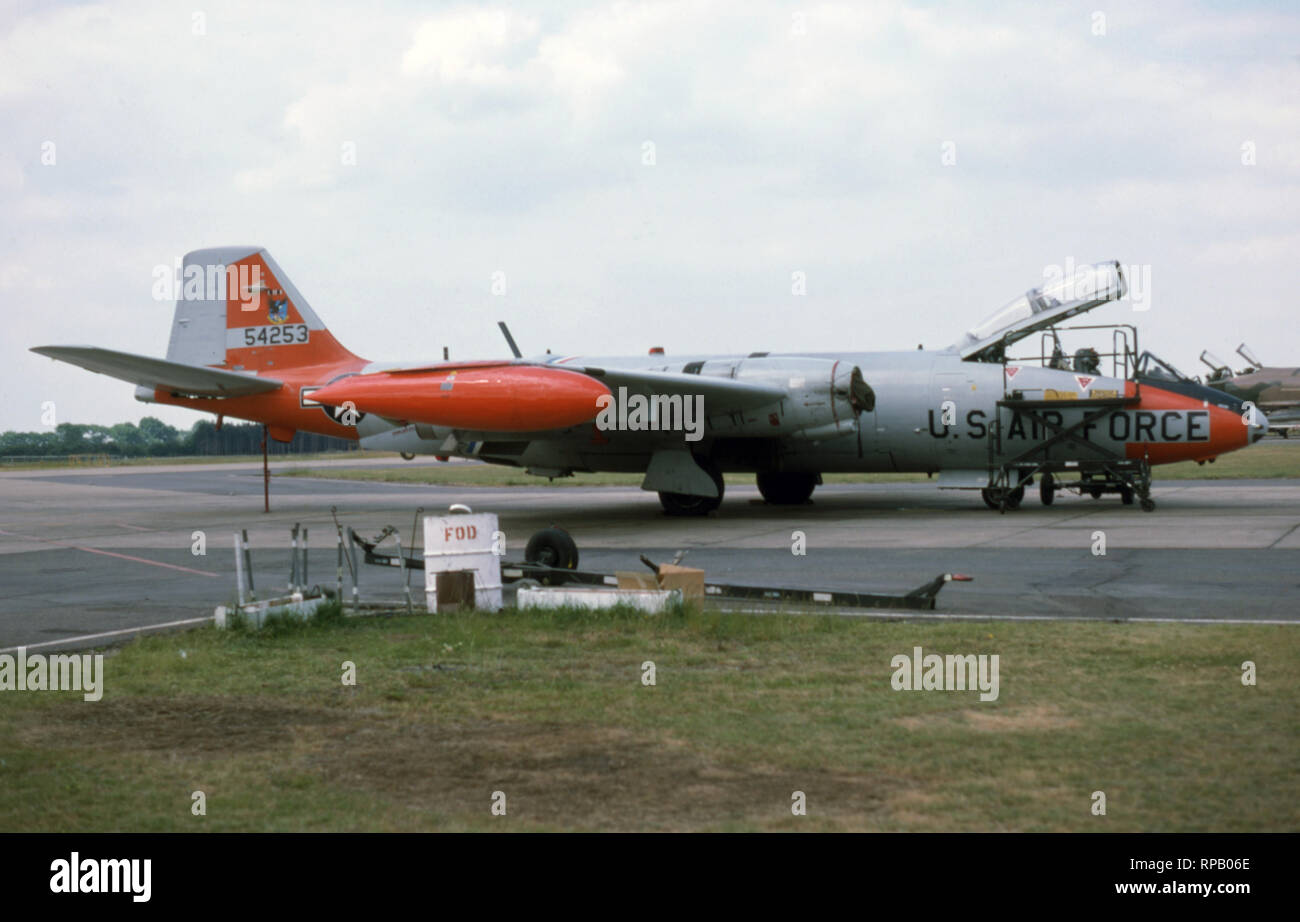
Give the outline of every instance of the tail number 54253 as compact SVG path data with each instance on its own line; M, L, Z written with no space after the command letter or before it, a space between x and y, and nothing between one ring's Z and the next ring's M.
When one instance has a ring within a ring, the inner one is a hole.
M309 339L309 329L304 323L299 325L246 327L242 329L243 339L243 345L248 346L307 343Z

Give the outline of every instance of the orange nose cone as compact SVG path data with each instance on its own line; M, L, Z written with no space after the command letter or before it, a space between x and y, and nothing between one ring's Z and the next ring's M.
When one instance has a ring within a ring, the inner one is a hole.
M374 414L389 419L486 432L535 432L565 428L591 421L598 413L597 398L610 393L605 385L585 374L540 366L499 365L486 367L382 373L349 377L312 393L311 399L330 406L352 405L358 412Z
M1147 457L1153 465L1189 460L1203 460L1242 448L1250 444L1251 428L1238 413L1209 402L1144 384L1141 390L1142 400L1136 411L1130 414L1132 424L1126 451L1129 458Z

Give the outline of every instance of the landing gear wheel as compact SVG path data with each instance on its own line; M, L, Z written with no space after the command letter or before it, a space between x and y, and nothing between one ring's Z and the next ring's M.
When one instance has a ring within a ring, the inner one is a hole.
M1056 488L1053 476L1049 473L1042 473L1040 480L1040 497L1041 501L1044 506L1050 506L1054 501L1054 497Z
M704 516L720 507L725 491L725 485L721 472L710 462L697 458L698 463L713 480L717 488L718 496L711 497L662 491L658 493L662 508L668 516Z
M772 505L798 505L808 502L818 482L818 475L814 473L792 472L762 472L757 475L757 486L765 501Z
M1119 489L1122 505L1132 505L1134 501L1134 492L1132 488L1128 486L1121 486Z
M1155 508L1155 501L1147 497L1143 497L1140 501L1140 508L1145 512L1152 512Z
M539 531L530 537L525 550L525 562L561 569L576 569L579 559L577 545L564 529L552 526Z
M1018 508L1024 497L1024 486L1020 486L1008 492L1000 488L985 488L981 491L981 495L986 505L991 509L999 511Z
M666 492L661 491L658 495L662 506L666 514L670 516L701 516L706 515L718 507L719 499L695 495Z

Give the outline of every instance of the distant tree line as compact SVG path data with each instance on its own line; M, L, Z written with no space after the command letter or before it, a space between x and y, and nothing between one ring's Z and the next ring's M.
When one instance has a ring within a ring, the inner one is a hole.
M0 457L38 456L101 455L129 457L158 457L204 455L255 455L261 453L262 426L254 423L224 423L219 431L211 420L199 420L186 433L153 417L145 417L138 425L128 422L111 426L65 423L48 432L21 432L7 431L0 435ZM355 450L356 442L307 432L297 432L290 444L268 439L268 453L277 455Z

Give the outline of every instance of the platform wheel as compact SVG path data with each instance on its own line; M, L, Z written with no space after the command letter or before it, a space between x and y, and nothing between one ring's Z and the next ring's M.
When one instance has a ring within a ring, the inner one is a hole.
M1126 485L1119 487L1119 489L1122 505L1132 505L1134 501L1134 492L1132 488Z
M1044 506L1049 506L1053 504L1056 490L1056 485L1052 474L1044 472L1041 476L1039 485L1040 499Z

